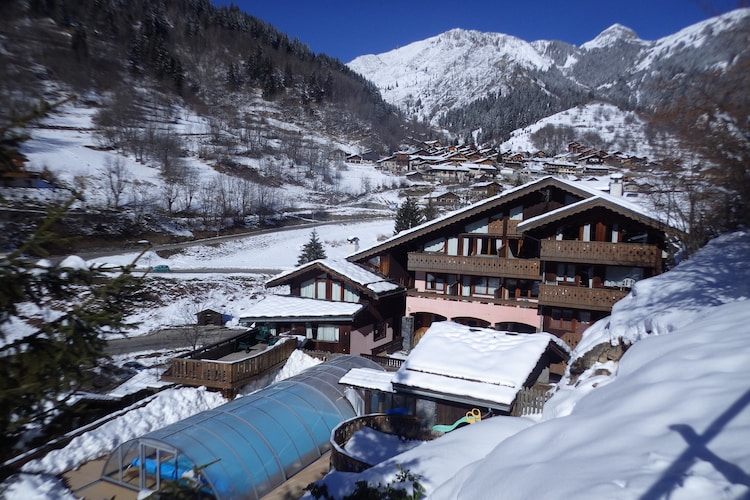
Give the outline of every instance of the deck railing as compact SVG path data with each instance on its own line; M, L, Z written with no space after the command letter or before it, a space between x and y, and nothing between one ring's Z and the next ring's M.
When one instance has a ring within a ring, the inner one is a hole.
M439 437L443 433L437 433L423 427L420 419L416 416L393 414L373 414L351 419L343 422L333 429L331 437L331 464L337 471L350 472L360 472L369 468L374 465L350 455L345 449L345 445L356 432L367 427L383 433L396 435L403 439L413 440L417 439L425 441Z
M542 240L540 256L541 260L566 262L646 267L657 269L661 269L661 250L654 245L627 243L596 242L571 240Z
M364 354L360 354L361 357L368 359L378 364L383 367L388 371L396 371L400 368L404 361L403 359L381 356Z
M408 271L419 271L475 275L493 277L503 277L523 279L540 279L540 259L512 259L493 256L456 256L443 254L423 253L408 253Z
M541 414L545 405L546 401L550 399L551 395L549 389L541 388L525 388L518 392L515 400L511 414L513 416L523 416Z
M227 390L234 390L246 384L254 378L272 368L286 361L296 348L296 343L294 339L281 339L274 345L256 354L234 361L224 361L207 359L175 358L171 360L170 366L162 376L163 381Z
M528 308L537 309L537 299L533 298L501 299L484 296L468 296L453 294L446 294L431 292L419 291L415 289L409 289L406 296L414 297L469 302L473 302L506 306L513 307Z
M539 290L539 305L567 308L587 309L601 311L611 311L612 305L627 295L629 291L609 288L592 288L572 286L541 284Z

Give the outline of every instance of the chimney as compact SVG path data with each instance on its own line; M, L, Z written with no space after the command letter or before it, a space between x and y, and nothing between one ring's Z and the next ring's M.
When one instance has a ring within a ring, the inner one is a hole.
M401 333L403 345L402 344L402 349L408 353L413 347L414 321L414 316L403 316L401 324Z
M610 175L609 190L610 195L614 196L623 197L623 175L620 173L615 173Z

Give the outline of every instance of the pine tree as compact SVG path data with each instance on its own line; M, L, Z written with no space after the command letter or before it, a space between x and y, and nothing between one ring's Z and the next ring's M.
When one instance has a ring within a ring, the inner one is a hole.
M119 332L126 328L124 317L135 304L133 298L138 288L138 280L131 274L132 266L126 266L115 279L97 269L40 264L32 256L44 255L44 246L56 239L49 229L60 214L47 218L30 239L14 251L0 258L0 395L0 428L5 429L0 441L0 450L9 453L31 424L38 430L61 412L67 411L66 400L88 381L88 369L97 366L105 357L103 332Z
M318 259L325 259L326 255L323 247L317 236L317 233L314 229L311 234L310 239L302 248L300 255L299 254L297 265L299 266Z
M420 224L424 221L424 215L422 211L419 207L415 199L408 197L399 207L396 214L396 218L394 230L394 234L397 234L402 231L416 226Z

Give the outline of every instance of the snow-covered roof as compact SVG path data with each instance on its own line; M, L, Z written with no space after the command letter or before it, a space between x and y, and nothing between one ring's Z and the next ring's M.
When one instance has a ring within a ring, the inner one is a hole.
M609 205L614 211L622 213L623 208L626 214L630 213L640 221L659 228L663 228L666 222L660 220L654 216L648 214L643 210L634 210L638 205L632 203L628 203L621 197L611 196L610 195L593 198L588 198L559 208L525 220L518 224L518 229L523 232L544 224L555 221L559 218L570 214L574 214L587 209L593 206Z
M312 268L322 268L332 273L348 280L357 285L377 295L395 291L401 289L401 285L390 281L386 278L370 271L355 263L342 259L319 259L289 271L286 271L276 276L267 282L267 286L276 286L280 284L288 278L292 276L301 274Z
M338 302L282 295L269 295L259 301L246 310L240 319L241 323L248 320L277 319L289 318L300 321L306 319L316 320L325 319L331 320L335 319L342 320L352 319L363 307L362 303Z
M394 374L391 372L377 370L366 368L353 368L342 377L338 383L361 388L377 390L384 392L394 392L391 381Z
M546 333L520 334L466 326L451 322L435 322L431 326L394 376L392 381L397 391L431 394L458 401L475 401L508 409L551 342L555 342L555 337Z

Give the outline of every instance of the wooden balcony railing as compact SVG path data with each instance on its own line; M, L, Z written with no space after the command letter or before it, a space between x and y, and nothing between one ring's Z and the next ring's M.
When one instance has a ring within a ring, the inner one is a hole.
M514 307L529 308L537 309L537 298L524 298L502 299L483 296L469 296L420 291L413 289L409 289L406 296L436 299L469 302L474 302Z
M423 253L408 253L408 270L440 273L463 274L493 277L502 277L524 279L540 279L540 261L536 259L511 259L492 256L455 256L443 254Z
M601 264L644 267L656 269L661 269L661 250L654 245L627 243L593 242L570 240L542 240L540 259L548 261L555 261L575 263Z
M360 356L370 360L378 364L386 369L386 371L396 371L400 368L404 361L403 359L374 355L370 355L361 353Z
M603 311L610 311L613 304L627 295L628 291L608 288L590 288L584 287L541 284L539 290L539 305L546 306Z
M255 354L235 361L225 361L206 359L194 359L182 357L172 359L169 367L162 376L162 380L194 386L205 386L211 388L226 390L235 390L246 384L252 379L279 364L285 362L296 348L296 342L292 339L280 339L277 344Z

